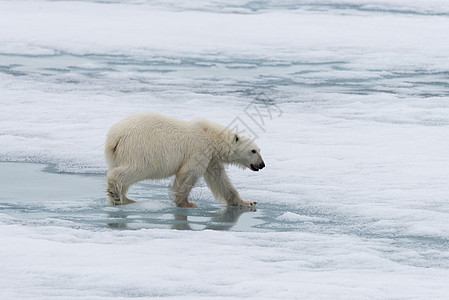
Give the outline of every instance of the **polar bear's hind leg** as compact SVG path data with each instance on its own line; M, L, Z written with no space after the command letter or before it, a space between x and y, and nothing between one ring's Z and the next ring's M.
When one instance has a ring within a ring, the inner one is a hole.
M174 201L177 207L187 208L198 207L196 203L188 201L188 197L192 189L197 181L199 177L195 172L188 171L188 168L182 168L176 175L175 180L172 187L172 191L175 197Z
M135 176L140 173L128 166L122 166L111 169L108 173L107 176L108 187L107 190L108 197L112 205L122 205L132 203L136 202L126 197L126 193L131 185L141 180Z

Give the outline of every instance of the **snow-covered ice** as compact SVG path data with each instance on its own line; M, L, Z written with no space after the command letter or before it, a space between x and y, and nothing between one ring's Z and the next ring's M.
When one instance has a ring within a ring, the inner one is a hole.
M0 299L120 299L161 297L169 299L446 299L449 294L449 157L449 2L441 0L220 1L65 1L0 1L0 162L0 242ZM170 180L138 184L130 192L138 203L121 208L108 206L104 191L103 143L108 127L130 113L152 111L182 119L205 117L254 136L268 166L258 174L229 167L229 174L245 199L258 201L257 211L240 214L216 203L203 182L191 194L201 209L181 212L172 206L167 192Z

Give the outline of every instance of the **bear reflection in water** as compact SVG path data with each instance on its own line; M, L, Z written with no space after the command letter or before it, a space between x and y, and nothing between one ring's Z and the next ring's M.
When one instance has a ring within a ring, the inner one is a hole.
M248 212L255 212L256 208L238 207L229 206L214 212L215 215L209 219L201 218L205 221L189 221L189 217L198 217L198 215L191 214L192 210L182 209L175 209L173 212L173 219L169 220L159 219L147 219L145 223L141 223L143 228L148 228L149 223L154 222L153 224L158 227L162 224L166 224L168 228L179 230L225 230L231 230L237 223L241 215ZM129 226L137 220L128 218L129 213L124 212L114 213L109 214L109 217L117 221L107 223L107 227L114 229L135 229ZM194 224L196 228L191 228ZM199 224L202 228L198 228Z

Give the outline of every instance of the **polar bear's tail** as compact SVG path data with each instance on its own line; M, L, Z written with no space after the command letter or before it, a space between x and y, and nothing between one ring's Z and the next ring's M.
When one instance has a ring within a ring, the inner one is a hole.
M105 155L106 161L110 169L117 167L116 162L116 153L120 143L121 137L111 137L109 133L108 136L105 147Z

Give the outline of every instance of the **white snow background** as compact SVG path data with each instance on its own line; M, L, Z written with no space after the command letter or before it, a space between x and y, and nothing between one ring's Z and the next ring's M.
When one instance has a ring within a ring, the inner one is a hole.
M245 199L258 201L258 207L266 217L263 231L174 230L157 228L120 230L82 224L60 217L33 219L10 213L5 204L0 205L0 299L128 299L132 298L201 299L448 299L449 291L449 1L438 0L223 1L0 1L0 161L51 163L56 173L105 174L106 168L103 156L104 137L111 125L130 113L151 111L182 119L203 117L225 125L238 123L241 130L254 133L268 167L257 173L229 167L230 176ZM108 205L101 184L96 197L77 203L44 201L41 206L55 210ZM140 198L136 209L155 210L173 205L167 201L152 201L141 187L133 193ZM203 182L191 195L201 207L214 202ZM7 177L0 179L0 191L11 187Z

